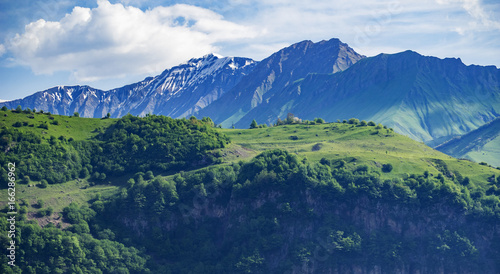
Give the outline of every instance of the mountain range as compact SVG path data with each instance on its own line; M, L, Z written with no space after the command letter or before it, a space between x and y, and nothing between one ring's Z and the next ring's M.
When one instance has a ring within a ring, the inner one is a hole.
M194 115L198 117L210 116L215 123L227 127L247 128L254 118L258 123L274 124L278 118L285 119L289 112L300 118L311 120L317 117L330 121L354 118L382 123L411 138L434 146L477 129L500 116L500 70L494 66L466 66L460 59L452 58L441 59L422 55L412 51L366 57L357 53L346 44L337 39L319 42L303 41L282 49L259 62L248 58L234 57L222 57L212 54L192 59L185 63L166 70L158 76L147 78L140 82L107 91L98 90L88 86L63 86L41 91L22 99L0 103L8 107L34 108L68 116L78 111L81 116L100 118L110 113L111 117L121 117L128 113L143 116L149 113L166 115L176 118Z
M494 166L500 166L500 118L498 118L464 135L456 137L436 147L436 149L447 154L457 158L467 158L479 162L483 161Z
M227 57L221 57L213 54L209 54L201 58L194 58L185 63L166 70L156 77L149 77L140 82L107 91L104 91L87 86L60 86L36 93L23 99L0 103L9 107L14 108L20 105L24 108L32 108L62 115L71 115L76 111L83 117L100 118L110 113L112 117L121 117L128 113L143 116L149 113L160 114L167 116L178 117L188 116L216 100L240 81L242 77L252 71L257 62L247 58Z

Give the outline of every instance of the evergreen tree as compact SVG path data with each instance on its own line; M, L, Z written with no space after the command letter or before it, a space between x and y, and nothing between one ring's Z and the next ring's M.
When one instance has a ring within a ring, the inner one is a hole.
M255 119L253 119L252 123L250 125L250 129L253 129L258 127L258 125Z

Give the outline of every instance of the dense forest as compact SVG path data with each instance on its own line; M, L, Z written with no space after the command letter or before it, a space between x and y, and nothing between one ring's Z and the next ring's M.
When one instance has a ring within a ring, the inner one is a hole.
M318 161L281 149L269 149L246 161L222 161L223 150L232 145L228 136L216 129L209 118L174 119L153 115L141 118L128 115L96 131L92 137L81 140L47 137L20 130L25 126L1 128L1 161L5 180L9 161L18 162L19 184L38 181L40 189L76 179L101 184L114 177L119 191L115 195L104 197L98 195L84 204L71 203L60 212L63 226L49 224L41 228L29 213L30 204L22 200L17 204L16 267L7 266L8 257L0 258L1 273L334 273L376 272L427 273L496 273L500 268L500 177L496 171L488 174L487 181L462 175L442 159L428 159L435 171L392 176L395 167L389 162L373 165L359 163L354 157L338 159L327 154ZM361 130L366 130L366 138L385 138L383 142L390 142L392 133L380 136L368 132L379 132L375 125L358 125L354 123L340 123L342 135L350 131L358 133L348 138L360 138ZM0 214L0 241L3 246L9 246L7 213L6 207ZM295 139L285 138L286 142L301 142L302 135L293 128ZM323 145L317 143L311 151L320 151Z
M143 118L127 115L89 140L76 141L72 138L67 139L63 136L59 138L52 136L43 138L31 132L21 131L14 127L5 127L0 130L0 150L8 152L0 155L0 163L16 162L18 171L26 183L33 181L41 181L43 185L63 183L78 178L85 178L91 175L96 182L104 182L107 177L127 173L142 171L172 172L217 163L217 158L208 151L224 147L229 141L226 137L212 129L213 123L208 117L198 121L195 117L188 119L173 119L163 116L149 115ZM7 177L6 165L1 165L2 181Z
M20 260L21 269L35 273L56 273L100 270L104 273L148 272L161 273L241 273L327 272L335 270L351 272L355 266L367 269L379 268L384 272L391 272L401 269L442 269L446 272L492 272L500 266L500 236L491 233L500 219L500 202L495 194L482 192L473 185L448 178L442 175L416 174L404 179L382 181L377 173L362 165L352 171L343 168L341 162L310 163L280 149L262 153L250 162L209 168L194 172L177 174L170 179L138 173L130 179L120 195L106 201L94 200L90 207L71 205L62 212L65 220L72 224L65 232L50 226L42 229L33 224L23 224L19 249L25 251ZM491 235L492 239L484 240L483 235ZM102 260L114 256L115 260Z

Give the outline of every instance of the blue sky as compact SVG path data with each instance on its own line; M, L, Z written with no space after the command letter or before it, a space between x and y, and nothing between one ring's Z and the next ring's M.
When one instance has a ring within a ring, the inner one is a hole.
M333 0L232 0L212 1L106 0L89 1L63 0L0 0L0 99L9 100L20 98L57 85L87 85L105 90L135 82L160 73L164 70L194 57L199 57L211 52L227 56L241 56L261 60L279 49L303 40L317 41L338 38L352 47L360 54L371 56L381 53L394 53L410 49L426 55L461 58L465 64L490 65L500 66L500 5L499 1L461 0L392 0L384 1L362 0L355 1Z

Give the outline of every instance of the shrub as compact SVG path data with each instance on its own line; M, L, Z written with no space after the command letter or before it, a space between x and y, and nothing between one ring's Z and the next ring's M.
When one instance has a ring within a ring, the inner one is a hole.
M351 124L358 124L359 123L359 119L353 118L352 118L348 120L348 123Z
M41 188L47 188L48 184L48 181L44 179L42 179L40 184L37 185Z
M39 208L42 208L44 205L44 201L40 199L36 202L38 203L35 205Z
M328 165L328 167L331 163L330 160L326 159L327 158L322 158L320 161L321 164L324 165Z
M356 172L365 173L367 173L369 171L369 167L366 165L360 165L356 170Z
M312 151L318 151L322 148L323 144L322 143L318 143L316 144L312 147Z
M42 123L37 127L40 128L48 130L48 125L46 123Z
M315 122L318 124L321 124L326 122L321 118L315 118L314 121Z
M393 169L393 168L392 164L388 163L389 164L384 164L382 167L382 171L386 173L388 173L392 171Z
M258 127L258 125L255 119L254 118L250 125L250 129L253 129Z
M369 121L367 125L370 126L376 126L375 122L371 121Z

